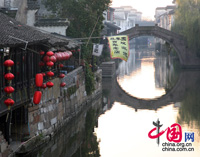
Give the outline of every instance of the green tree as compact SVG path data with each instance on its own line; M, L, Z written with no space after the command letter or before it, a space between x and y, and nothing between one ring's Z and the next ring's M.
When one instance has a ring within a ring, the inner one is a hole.
M104 21L103 13L108 7L111 1L112 0L43 0L45 5L49 11L50 9L54 15L61 18L68 18L70 22L70 24L66 32L66 35L73 38L83 38L90 37L91 33L94 37L99 36L103 28L103 19ZM89 43L87 44L82 44L81 47L81 51L82 57L88 65L89 64L91 63L92 55L92 43L97 43L100 41L97 39L93 39L88 42L87 40L83 41L84 42ZM86 88L87 94L91 94L92 90L94 90L94 81L90 81L95 79L91 72L91 68L88 68L88 66L86 66Z
M185 36L187 40L189 48L193 50L193 52L200 56L200 0L176 0L177 6L178 6L175 13L175 23L172 29L172 30Z

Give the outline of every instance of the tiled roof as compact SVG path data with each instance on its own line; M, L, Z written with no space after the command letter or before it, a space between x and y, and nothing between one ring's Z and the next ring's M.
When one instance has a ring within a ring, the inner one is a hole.
M48 39L49 38L39 31L29 26L21 24L22 23L18 22L14 19L2 13L0 13L0 47L6 47L6 46L10 47L25 43L25 41L31 44L38 42L47 41Z

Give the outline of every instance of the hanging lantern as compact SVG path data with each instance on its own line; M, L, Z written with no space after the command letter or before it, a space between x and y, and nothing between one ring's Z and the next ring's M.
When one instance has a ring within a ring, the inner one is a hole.
M50 61L50 60L49 56L45 56L43 59L43 60L45 63Z
M51 51L49 51L45 54L50 57L54 55L55 54Z
M55 56L57 61L60 61L60 57L61 58L59 53L55 53L54 56Z
M61 73L59 76L59 78L64 78L65 76L65 74Z
M5 93L10 94L14 92L14 88L12 86L8 86L4 88Z
M15 102L14 101L13 99L9 98L5 100L4 103L5 104L7 105L8 109L9 111L12 105L13 106Z
M42 83L44 84L40 87L43 89L45 89L47 87L46 83Z
M75 50L71 50L71 52L75 52Z
M50 61L54 62L54 64L57 60L55 56L51 56Z
M68 52L71 58L72 55L72 52L70 51L68 51Z
M45 52L44 51L40 51L40 54L41 56L45 54Z
M64 82L63 81L60 85L60 87L62 87L66 86L66 83Z
M58 66L59 68L63 68L65 66L63 64L59 64Z
M53 87L55 85L50 81L46 83L46 86L49 88Z
M35 91L33 99L33 103L37 105L38 104L40 103L42 95L42 92L40 91Z
M12 73L8 73L4 75L4 78L9 81L14 79L14 75Z
M46 64L44 62L40 61L39 64L40 67L44 66Z
M48 77L53 77L54 75L55 74L51 71L50 71L46 73Z
M70 58L70 54L68 52L64 52L65 56L65 60L68 60Z
M10 72L11 68L14 64L14 62L10 59L6 60L4 63L4 67L5 65Z
M50 61L45 64L50 67L51 67L55 64L51 61Z
M77 49L78 52L80 52L80 49Z
M43 77L45 77L47 75L44 73L42 73Z
M43 83L43 76L40 72L39 74L36 74L35 81L37 87L41 87Z

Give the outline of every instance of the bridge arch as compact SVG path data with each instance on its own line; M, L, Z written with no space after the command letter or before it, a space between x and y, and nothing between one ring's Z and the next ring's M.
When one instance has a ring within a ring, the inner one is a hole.
M119 35L128 35L130 39L135 38L141 36L154 36L162 39L166 41L174 48L178 55L180 60L180 62L183 68L200 68L200 58L198 58L196 54L191 51L188 47L186 41L183 36L180 35L176 33L162 28L157 26L158 25L152 26L142 26L136 25L136 26L132 28L120 33Z
M143 99L132 96L129 94L124 90L121 87L118 83L116 77L112 82L108 82L108 84L112 84L111 92L111 96L113 100L119 102L137 110L138 109L156 110L162 107L173 103L180 102L184 99L185 95L186 92L191 89L194 88L199 81L200 77L200 73L197 71L182 71L179 76L179 78L174 87L168 92L164 95L158 98L154 99Z

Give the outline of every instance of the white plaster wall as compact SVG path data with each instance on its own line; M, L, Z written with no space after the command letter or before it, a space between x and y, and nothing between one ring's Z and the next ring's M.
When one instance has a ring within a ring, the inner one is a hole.
M28 10L27 15L27 25L32 26L34 26L35 22L35 13L38 11L36 10Z
M4 7L4 0L0 0L0 7Z
M38 28L45 31L52 33L57 33L62 35L66 35L66 28L67 30L68 26L49 26L47 27L36 27Z

